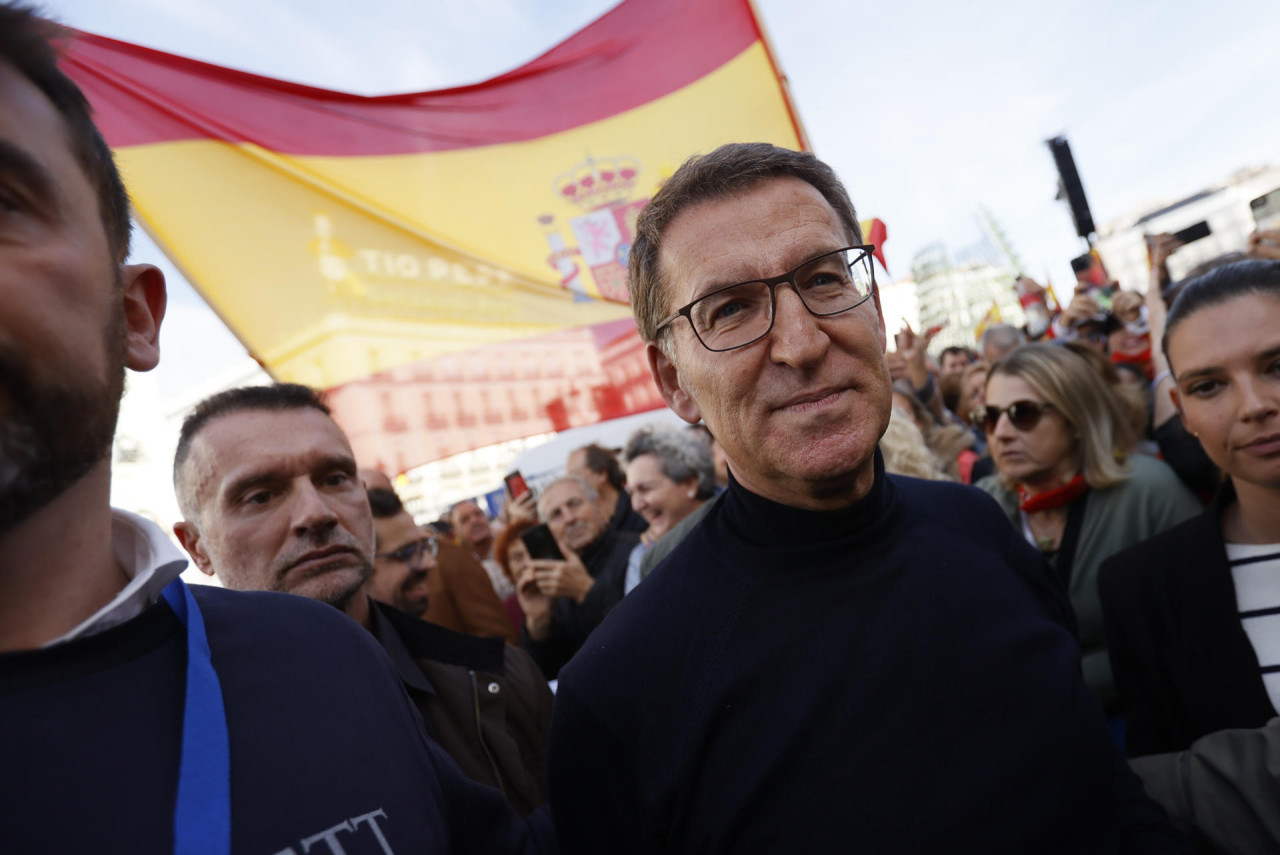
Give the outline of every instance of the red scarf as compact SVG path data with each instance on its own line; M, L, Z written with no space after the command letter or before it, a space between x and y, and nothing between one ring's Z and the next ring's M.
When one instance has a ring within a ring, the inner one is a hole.
M1152 350L1149 345L1146 349L1137 354L1129 355L1118 353L1119 352L1110 354L1110 361L1116 364L1126 364L1133 365L1143 370L1147 376L1148 381L1154 379L1154 372L1151 361L1152 357Z
M1065 485L1032 496L1027 493L1022 485L1016 485L1021 511L1029 513L1062 507L1070 504L1082 496L1088 491L1089 487L1082 474L1077 474Z

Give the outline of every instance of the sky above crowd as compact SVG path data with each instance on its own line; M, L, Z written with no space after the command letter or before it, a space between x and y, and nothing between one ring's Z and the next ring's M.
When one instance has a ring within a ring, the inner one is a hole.
M1031 276L1070 280L1069 259L1082 250L1064 202L1055 201L1057 178L1045 140L1062 132L1069 137L1097 224L1198 191L1242 167L1280 161L1280 2L1125 2L1001 0L976 6L933 0L855 3L840 0L756 0L813 149L843 177L862 217L878 216L888 224L887 258L894 279L908 275L914 253L937 240L956 250L981 239L978 210L986 207L1001 224ZM433 89L481 81L531 60L616 5L608 0L114 0L43 0L50 15L74 27L193 58L315 86L369 95ZM173 283L162 388L173 391L216 374L245 356L242 349L173 268L163 263ZM155 262L160 251L140 235L134 258Z

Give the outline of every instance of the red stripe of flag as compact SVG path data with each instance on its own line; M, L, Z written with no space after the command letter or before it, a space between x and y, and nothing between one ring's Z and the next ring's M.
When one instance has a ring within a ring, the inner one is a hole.
M626 112L689 85L725 64L762 37L748 0L627 0L564 42L520 68L479 84L430 92L372 97L329 91L245 73L86 33L77 34L62 62L66 71L85 91L94 106L99 127L112 147L197 139L252 143L280 153L321 156L366 156L433 152L530 140Z

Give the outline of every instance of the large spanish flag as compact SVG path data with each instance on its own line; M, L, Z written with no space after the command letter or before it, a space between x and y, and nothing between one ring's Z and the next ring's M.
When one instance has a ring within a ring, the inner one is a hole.
M660 406L643 366L626 302L625 263L637 211L686 157L729 141L765 140L796 149L806 146L800 126L749 0L627 0L577 34L520 68L483 83L440 91L380 97L356 96L265 78L81 32L70 44L63 65L88 95L125 175L139 221L250 351L276 377L328 389L363 459L397 470L469 448Z

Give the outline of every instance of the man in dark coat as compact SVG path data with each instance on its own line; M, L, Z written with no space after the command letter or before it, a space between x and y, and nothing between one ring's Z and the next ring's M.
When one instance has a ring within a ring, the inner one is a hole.
M526 653L498 638L478 638L431 624L372 599L374 529L369 501L358 480L353 491L342 467L355 462L347 440L316 391L293 383L239 388L221 392L199 403L182 427L174 477L185 519L175 530L200 571L217 576L228 589L293 592L337 607L374 635L385 651L422 715L428 732L473 780L500 789L522 815L546 803L545 748L552 698L544 678ZM435 560L436 538L420 533L409 517L400 528L382 527L387 542L379 547L380 573L426 574ZM420 600L420 587L393 585L403 598ZM229 500L243 490L247 507Z
M554 813L566 853L1029 853L1182 852L1186 844L1149 799L1110 740L1103 713L1083 682L1070 605L1038 555L988 500L966 486L887 477L876 448L892 409L885 330L867 247L847 193L830 168L812 156L763 144L739 144L690 160L665 183L640 215L628 263L632 303L652 374L668 406L691 424L703 420L726 451L730 487L652 575L621 602L562 672L553 720L550 771Z
M535 558L517 584L517 592L525 617L521 641L550 680L554 678L624 594L626 566L630 553L639 541L639 534L612 530L599 505L594 489L579 477L565 476L546 486L538 500L539 514L546 522L563 555L563 559Z

